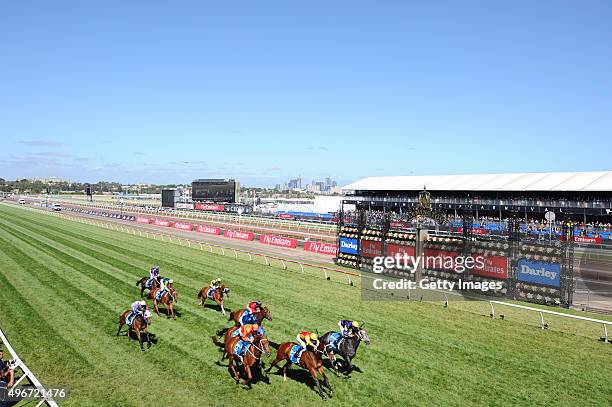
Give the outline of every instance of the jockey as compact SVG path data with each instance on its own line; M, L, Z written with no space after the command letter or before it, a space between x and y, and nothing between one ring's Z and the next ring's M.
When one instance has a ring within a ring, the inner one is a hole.
M305 331L301 331L297 336L296 338L299 344L302 348L303 350L307 350L307 346L312 346L314 350L316 348L317 348L319 344L319 340L317 334L311 332Z
M160 275L159 267L157 266L153 266L150 270L150 279L157 279Z
M219 278L215 278L217 279L213 279L210 283L210 288L216 289L220 287L221 283L221 279Z
M349 337L353 336L353 329L355 328L359 328L359 324L357 321L345 320L341 320L337 323L340 329L340 333L341 333L343 337Z
M242 340L246 342L253 342L254 338L254 336L259 330L259 325L257 324L246 324L248 325L244 325L239 328L239 333Z
M143 313L144 315L144 311L147 309L146 302L143 300L139 300L141 301L134 301L136 302L132 303L131 308L134 313Z
M259 311L261 311L262 307L262 305L261 301L253 301L249 303L248 303L246 307L246 309L249 313L253 314Z
M160 284L159 291L160 293L158 298L160 298L165 294L163 293L169 289L167 288L172 288L173 280L168 278L162 278L159 283Z

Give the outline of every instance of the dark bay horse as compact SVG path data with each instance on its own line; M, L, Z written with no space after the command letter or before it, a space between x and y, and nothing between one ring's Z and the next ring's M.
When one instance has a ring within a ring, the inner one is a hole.
M324 371L323 365L322 354L325 352L324 345L321 341L316 349L311 350L309 349L303 352L299 360L299 365L303 368L309 371L311 376L315 382L320 396L321 396L324 401L326 398L324 394L317 374L321 375L325 386L326 386L329 391L329 398L333 397L333 391ZM294 345L298 344L294 342L286 342L279 345L272 344L273 347L278 349L275 358L266 372L270 372L273 366L277 366L280 361L285 360L286 362L282 369L283 369L283 373L284 381L286 381L288 369L292 363L290 359L290 352Z
M223 315L227 314L226 313L224 307L224 296L229 295L230 289L224 285L219 286L221 287L215 288L212 292L212 300L216 302L221 308ZM198 293L197 297L202 299L201 300L200 304L204 309L204 305L207 298L211 298L207 296L209 287L203 287Z
M328 332L321 336L320 340L324 345L329 346L334 353L341 356L347 364L347 374L353 370L352 360L356 355L360 343L363 342L367 345L369 345L370 341L366 331L361 328L355 328L353 331L354 335L340 340L335 348L330 343L330 337L333 332Z
M144 292L144 290L148 288L146 287L146 283L149 279L150 278L145 276L136 282L136 286L140 286L141 291L140 295L142 299ZM151 291L152 291L160 286L159 285L156 279L153 279L150 290Z
M246 377L242 384L251 387L252 374L251 369L261 358L264 353L268 356L270 356L269 344L266 336L256 333L253 338L253 341L246 352L241 361ZM240 336L233 336L226 334L225 347L224 349L229 359L229 368L232 373L234 379L238 384L240 380L240 375L235 366L241 358L234 354L234 350L237 344L241 340Z
M168 288L159 300L156 299L157 293L161 289L157 288L149 292L149 299L153 300L154 308L155 312L160 315L158 307L158 303L164 304L167 311L166 313L168 318L176 319L173 304L178 303L178 292L173 288Z
M128 329L127 336L130 340L130 332L132 329L136 332L140 345L141 351L144 351L143 342L141 335L141 332L145 332L147 335L147 340L148 348L152 347L151 346L151 341L150 336L148 330L148 326L150 323L150 317L151 315L150 310L147 309L144 316L140 313L132 320L131 325L128 325ZM121 314L119 319L118 326L117 336L118 336L122 328L126 323L127 316L132 310L128 310Z

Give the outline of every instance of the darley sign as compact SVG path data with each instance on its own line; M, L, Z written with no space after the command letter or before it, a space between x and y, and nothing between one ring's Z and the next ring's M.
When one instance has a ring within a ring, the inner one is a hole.
M558 287L560 286L560 277L561 271L559 263L553 263L532 261L524 259L519 259L518 264L518 280L526 282Z

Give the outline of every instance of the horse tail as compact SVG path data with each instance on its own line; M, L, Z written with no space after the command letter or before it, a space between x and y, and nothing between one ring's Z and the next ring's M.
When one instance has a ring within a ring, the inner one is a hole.
M230 312L229 316L228 321L232 321L234 318L234 311L233 311L231 312Z
M220 348L224 348L225 346L225 344L220 342L217 337L218 336L211 336L211 337L213 344Z
M280 346L281 345L277 343L272 341L268 341L269 345L276 350L278 350Z
M199 290L197 296L197 298L201 298L202 296L202 290Z
M224 336L225 334L230 328L224 328L222 329L218 331L217 330L217 335L220 336Z
M136 282L136 286L140 286L138 285L142 282L142 278Z

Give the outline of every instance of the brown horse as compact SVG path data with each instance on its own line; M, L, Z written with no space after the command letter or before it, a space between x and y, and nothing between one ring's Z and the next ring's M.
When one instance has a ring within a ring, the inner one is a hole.
M176 318L173 306L174 303L178 303L178 295L177 291L173 287L169 287L159 300L156 299L157 294L160 289L158 288L149 292L149 299L153 300L154 309L158 316L160 315L158 305L160 303L164 304L167 311L166 313L168 318L176 319Z
M253 338L253 341L243 357L242 358L241 362L244 368L244 372L247 378L243 381L243 385L247 385L251 387L252 374L251 369L261 358L263 353L270 357L270 353L268 340L265 335L255 334ZM237 384L240 382L240 375L234 365L235 361L237 362L241 359L233 353L237 343L241 340L240 336L231 336L226 334L225 347L225 352L229 357L229 368Z
M224 307L224 295L229 295L230 289L224 286L226 285L222 285L219 287L214 289L212 293L212 300L216 302L221 308L223 315L227 314L226 313ZM207 298L209 298L207 295L209 287L203 287L198 293L198 298L202 298L200 304L204 309L204 305Z
M319 343L316 349L312 350L308 349L303 352L299 360L299 365L303 368L309 371L317 387L319 395L320 395L324 401L326 398L323 392L317 373L321 375L325 386L329 389L329 394L330 398L333 397L333 391L324 371L323 367L322 354L325 352L323 343ZM286 381L288 367L292 364L290 357L290 352L293 346L298 344L294 342L286 342L278 345L276 356L269 368L265 371L268 372L281 361L286 360L283 370L284 381ZM274 343L272 346L276 348L277 347Z
M272 315L267 306L263 306L261 310L254 313L257 321L257 324L261 325L264 318L265 319L272 320ZM241 326L240 320L245 309L244 309L239 309L235 311L230 312L230 315L228 321L232 321L233 320L236 326Z
M132 321L131 325L128 325L128 329L127 336L130 340L130 332L132 329L136 332L140 345L141 351L145 350L143 346L143 341L141 336L141 332L145 332L147 335L147 340L148 348L152 347L150 337L148 330L148 326L150 323L150 310L145 311L145 316L138 314ZM117 335L118 337L122 328L126 323L127 316L132 310L128 310L123 313L120 316L118 324L119 325Z
M146 289L146 283L149 279L150 278L145 276L136 282L136 286L140 286L141 291L140 294L141 298L143 297L144 291ZM150 291L152 291L159 287L159 285L156 279L153 279L151 286Z

